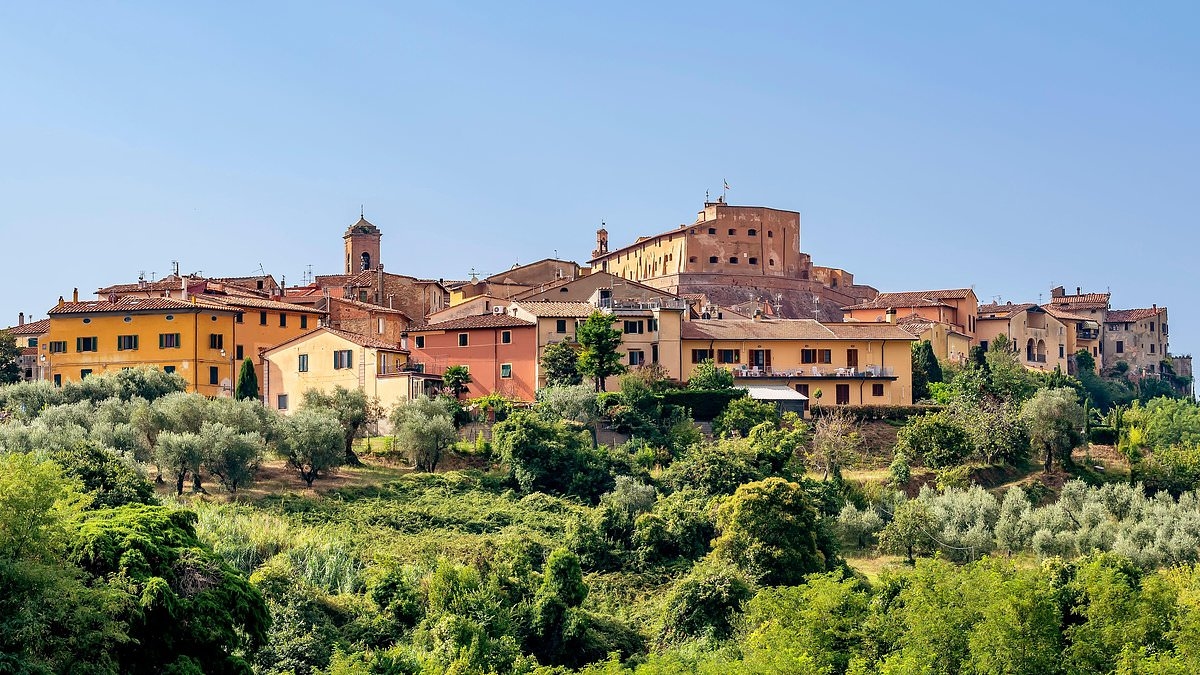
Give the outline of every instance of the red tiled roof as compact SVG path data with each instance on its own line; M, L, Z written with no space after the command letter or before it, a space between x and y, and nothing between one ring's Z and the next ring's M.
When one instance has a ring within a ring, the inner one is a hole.
M894 325L864 322L824 323L812 319L750 320L701 320L684 321L681 331L683 339L702 340L752 340L759 339L812 340L847 339L852 340L879 339L912 340L911 335Z
M142 281L133 283L117 284L98 289L95 293L100 296L106 296L112 293L151 292L177 290L182 290L182 279L174 274L155 281ZM204 281L204 279L188 277L187 281L192 284Z
M879 293L873 300L842 308L846 310L863 309L877 309L948 306L943 300L966 298L973 291L967 287L960 289L948 289Z
M208 295L196 296L199 303L215 304L223 306L238 307L316 314L323 314L324 312L305 305L270 300L254 297Z
M1110 293L1084 293L1086 294L1067 295L1051 298L1050 304L1068 309L1075 309L1079 308L1088 309L1107 309L1110 301Z
M22 325L3 329L14 336L39 335L49 332L49 319L42 319L42 320L26 323Z
M531 327L536 323L505 314L487 314L459 318L418 326L410 327L409 332L496 328L519 327Z
M235 310L208 302L193 302L167 298L142 298L127 296L114 303L106 301L65 302L49 310L48 315L103 313L125 313L139 311L212 311L235 312Z
M370 303L361 302L355 299L347 298L338 298L332 296L328 299L332 302L337 302L346 304L366 310L376 312L388 313L401 315L407 317L407 314L400 310Z
M586 302L527 301L518 301L513 304L539 317L553 317L580 318L589 316L596 311L595 307Z
M407 350L400 350L397 344L388 342L348 331L336 329L326 326L321 326L261 351L263 352L275 350L292 343L303 340L323 331L344 339L364 348L383 349L399 352L407 352Z
M1039 306L1035 303L1007 303L1003 304L991 303L992 304L980 305L978 309L978 319L999 318L1009 318L1021 312Z
M1166 307L1159 307L1155 308L1144 308L1121 310L1110 310L1105 318L1105 322L1117 323L1134 322L1158 316L1161 312L1165 311Z
M1064 310L1051 304L1046 304L1041 306L1046 312L1057 319L1071 321L1090 321L1095 322L1094 318L1076 314Z

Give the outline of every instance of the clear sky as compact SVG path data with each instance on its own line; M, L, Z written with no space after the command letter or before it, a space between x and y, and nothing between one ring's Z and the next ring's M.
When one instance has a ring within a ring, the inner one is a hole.
M0 4L0 325L15 323L18 310L39 316L76 285L87 298L100 286L168 272L176 259L184 272L247 276L261 269L298 283L308 264L319 274L341 271L341 234L364 210L384 232L382 259L388 270L425 277L465 278L471 268L488 273L553 255L585 261L603 220L614 247L694 219L706 192L729 180L729 202L801 211L803 248L817 264L841 267L882 291L974 285L981 300L1045 301L1053 285L1112 291L1114 307L1169 306L1173 352L1190 354L1200 343L1200 304L1194 279L1200 118L1200 5L1181 3L579 3L82 3Z

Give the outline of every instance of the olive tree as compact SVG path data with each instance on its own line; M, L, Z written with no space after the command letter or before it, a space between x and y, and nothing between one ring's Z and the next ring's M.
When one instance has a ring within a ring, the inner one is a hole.
M343 464L345 458L343 429L337 418L329 413L310 409L300 409L281 423L281 435L276 448L278 453L290 466L298 471L309 487L322 474Z
M419 471L433 472L446 449L457 440L457 431L453 421L453 414L445 398L432 399L423 395L416 399L399 404L392 412L390 419L397 444L407 450L411 460Z

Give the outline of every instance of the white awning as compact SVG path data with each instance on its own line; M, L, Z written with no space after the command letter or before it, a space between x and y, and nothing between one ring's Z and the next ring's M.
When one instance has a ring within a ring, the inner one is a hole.
M784 385L771 385L747 384L738 386L747 390L750 397L756 400L771 401L798 400L808 400L808 397L791 388Z

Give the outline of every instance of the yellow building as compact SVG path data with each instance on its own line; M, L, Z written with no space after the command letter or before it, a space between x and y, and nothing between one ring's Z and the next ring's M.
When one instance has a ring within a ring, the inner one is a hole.
M918 314L911 314L897 319L894 314L888 314L888 323L893 323L912 335L919 341L929 341L935 356L939 361L964 365L969 357L972 339L968 336L958 331L953 324L928 319ZM975 317L971 317L971 322L974 326Z
M682 326L683 378L688 379L699 362L712 358L719 366L732 370L737 385L770 384L785 386L824 405L852 405L875 404L903 405L912 404L911 335L893 324L860 322L836 323L806 319L788 320L701 320L685 321Z
M1068 336L1066 325L1035 303L1014 303L980 305L977 323L977 338L981 348L987 350L999 335L1006 335L1011 348L1025 367L1032 370L1049 371L1059 369L1064 373L1068 372L1067 355Z
M1101 337L1100 323L1093 318L1064 310L1052 304L1046 304L1042 306L1046 313L1063 324L1066 330L1065 350L1066 356L1070 357L1082 350L1092 355L1098 368L1101 358L1101 351L1100 347ZM1077 375L1075 359L1067 358L1068 374Z
M20 351L19 364L22 380L29 381L46 379L45 369L39 353L39 344L45 340L49 327L49 319L44 319L30 322L26 322L24 313L20 313L17 325L4 330L12 336L16 345Z
M339 386L348 389L359 389L388 409L397 404L428 392L442 381L440 377L407 370L408 351L375 339L326 327L321 327L264 351L265 367L261 385L267 406L288 414L299 406L305 391L312 389L328 392Z
M73 302L62 301L49 311L49 329L45 339L39 346L39 360L43 357L48 378L56 384L80 380L90 375L137 366L152 366L181 375L188 382L188 390L210 396L231 395L237 366L232 349L237 340L235 318L238 312L226 308L168 298L123 297L114 302L104 301L77 302L77 296Z

